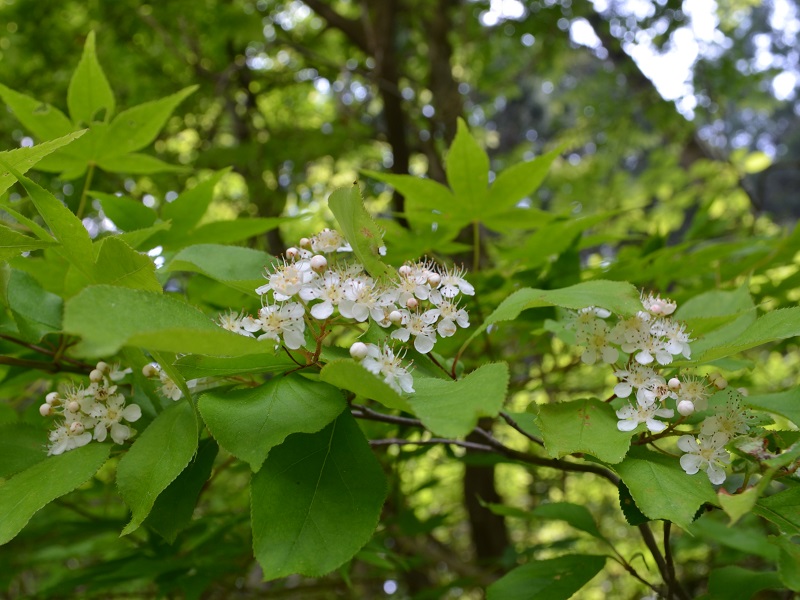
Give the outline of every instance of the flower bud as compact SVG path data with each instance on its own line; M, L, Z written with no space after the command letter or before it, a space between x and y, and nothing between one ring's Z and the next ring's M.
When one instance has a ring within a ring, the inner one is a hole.
M102 371L100 372L105 372L109 370L109 366L106 362L102 361L101 361L97 363L96 368L96 369Z
M407 308L412 309L412 310L417 308L419 304L419 303L416 298L412 297L406 301L406 304Z
M41 415L41 416L45 417L49 416L53 413L53 409L51 405L47 403L43 403L39 408L39 411Z
M399 274L405 277L406 277L411 274L412 270L410 266L406 265L402 265L398 270Z
M288 259L292 260L296 258L299 254L299 250L295 247L291 247L286 249L285 255Z
M90 380L94 382L98 382L102 381L103 377L103 373L100 369L95 369L90 372L89 376Z
M433 286L437 286L439 285L441 281L441 277L438 273L432 272L428 275L427 279L429 284Z
M68 403L66 407L68 411L72 413L77 413L80 409L80 403L74 400Z
M158 368L153 363L149 363L142 368L142 372L144 376L148 378L158 376L159 372Z
M47 404L51 405L56 404L56 405L60 403L60 400L57 392L53 391L53 392L48 393L45 400Z
M351 345L350 350L350 355L355 359L360 360L366 357L368 353L368 348L366 344L362 342L356 342Z
M72 433L80 435L84 432L84 426L80 421L76 421L71 424L69 428Z
M311 245L311 240L308 238L304 237L299 240L299 246L303 248L307 248Z
M728 384L727 380L723 377L720 376L714 380L714 384L717 389L722 390L726 388Z
M683 400L677 403L677 410L680 414L684 416L688 416L694 413L695 409L694 405L691 401L687 400Z
M402 320L403 316L401 312L396 310L390 312L388 316L389 321L395 324L399 324Z
M676 377L672 377L668 382L668 387L672 390L676 390L680 388L681 387L681 383L679 379Z
M327 267L328 262L324 256L320 255L316 255L310 258L310 263L311 269L317 272L324 271Z

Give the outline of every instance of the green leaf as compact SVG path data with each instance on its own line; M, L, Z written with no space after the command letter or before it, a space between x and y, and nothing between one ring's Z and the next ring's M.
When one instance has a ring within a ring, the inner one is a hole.
M219 449L213 439L205 439L200 442L197 452L190 464L157 498L152 509L145 520L144 525L154 530L168 542L173 544L178 533L189 525L200 493L204 485L208 480Z
M195 227L207 210L213 198L214 189L221 179L229 172L230 167L216 172L208 178L200 182L194 187L185 191L172 202L162 206L161 215L164 220L172 219L172 228L165 240L165 247L168 247L169 240L178 238Z
M782 532L791 535L800 535L800 487L792 487L776 494L759 499L753 509L754 513L776 524Z
M184 99L197 90L199 86L193 85L161 99L144 103L119 113L110 124L106 138L106 144L102 147L101 154L110 157L118 156L139 150L153 142L174 110Z
M694 475L687 475L680 466L677 459L634 446L622 462L612 466L626 485L641 512L651 520L662 519L672 521L684 529L690 525L701 505L705 503L716 504L717 497L704 471Z
M93 191L89 191L91 196L99 200L104 214L120 229L124 231L130 231L147 228L155 223L157 216L155 211L141 203L126 197Z
M272 448L281 444L290 435L296 433L315 433L333 421L347 406L341 391L330 385L320 382L309 381L298 375L275 377L257 388L212 390L199 398L198 407L205 422L215 439L229 452L238 458L249 463L253 471L258 471Z
M246 240L277 228L281 224L298 220L296 217L273 217L271 218L238 218L234 220L212 222L201 225L186 234L184 238L170 239L170 245L176 247L192 244L228 244Z
M18 256L22 252L34 250L55 245L56 241L49 241L41 240L27 236L6 226L0 225L0 262L4 262L11 258Z
M552 559L533 561L512 570L487 588L487 600L530 600L534 598L538 600L568 600L602 570L606 561L606 557L593 555L568 555Z
M281 445L271 451L260 471L253 476L251 486L253 543L254 552L267 580L298 574L315 577L330 572L349 559L371 538L377 524L386 493L386 483L382 469L350 412L345 412L318 434L293 434Z
M50 502L70 492L90 479L105 462L109 456L111 445L92 442L87 445L41 461L0 484L0 513L3 517L0 521L0 544L5 544L16 536L28 522L33 515Z
M62 325L62 319L63 303L60 297L44 290L38 282L28 273L12 269L9 276L8 286L6 292L6 302L21 334L30 341L38 341L47 334L60 330Z
M413 412L407 400L376 376L371 373L354 360L346 359L340 359L329 362L320 373L320 379L335 386L352 392L363 397L377 401L389 408L409 412Z
M470 337L468 343L478 336L491 324L516 319L522 311L532 308L548 306L556 306L575 310L592 306L601 307L621 316L629 316L642 309L639 294L635 287L628 283L602 280L596 280L576 284L568 287L554 290L544 290L529 288L520 289L509 296L490 314L484 322Z
M87 287L67 302L64 314L64 331L83 337L75 351L95 357L114 355L122 346L129 345L173 352L205 354L216 356L237 356L264 352L272 355L272 344L258 342L254 339L225 331L199 310L171 295L104 285Z
M186 380L205 377L225 377L234 375L251 374L283 373L298 366L285 353L275 354L264 353L262 354L245 355L233 358L196 355L188 355L182 356L175 361L175 366Z
M587 453L609 464L616 464L623 460L630 447L630 439L634 432L620 432L617 427L618 419L613 408L608 404L596 399L583 399L582 400L540 405L537 422L546 448L550 456L558 458L575 453Z
M145 249L149 249L157 246L150 239L162 232L168 231L171 227L171 223L167 222L159 222L148 228L133 230L125 233L117 234L119 238L133 248L138 249L144 247L148 244Z
M47 456L45 449L48 439L47 434L44 430L36 428L30 425L17 423L8 423L0 427L0 479L7 478L44 460Z
M109 236L99 242L100 246L95 269L95 279L96 283L151 291L161 293L162 287L155 275L155 266L153 262L147 255L137 252L116 236Z
M430 224L436 222L450 226L456 232L470 220L455 222L455 214L459 210L457 201L450 189L434 180L410 175L385 174L380 172L365 170L364 174L378 180L389 184L405 197L405 215L415 229L430 229Z
M587 533L599 539L605 539L597 527L597 525L592 515L585 506L564 502L553 502L555 503L540 504L530 514L535 517L553 520L560 520L564 521L574 528Z
M529 412L510 412L509 415L524 432L536 437L541 438L542 434L537 423L537 415Z
M19 122L35 136L40 140L50 140L67 135L73 132L73 126L69 119L59 110L55 107L13 90L0 83L0 97L12 111Z
M448 183L459 202L459 211L471 219L478 220L478 216L487 203L488 189L489 160L487 155L471 135L467 126L463 119L459 118L456 135L446 157L446 170Z
M70 81L67 94L67 104L70 115L74 123L81 123L90 124L98 116L98 112L105 110L105 121L109 120L115 109L114 95L98 61L95 50L95 37L94 32L90 31L87 37L81 59Z
M769 394L756 395L744 397L745 404L751 408L766 411L783 416L793 422L795 425L800 426L800 388L795 388L781 392Z
M792 540L790 536L781 536L777 537L770 537L770 542L776 545L780 551L778 562L778 572L781 580L786 587L795 592L800 592L800 546Z
M760 493L760 488L752 487L736 494L730 494L725 490L721 488L718 492L718 502L722 509L730 518L729 526L733 526L737 522L744 516L750 513L759 497Z
M6 168L9 166L21 173L25 173L47 156L85 134L87 130L80 130L66 135L62 137L48 141L29 147L20 148L8 151L0 152L0 189L0 195L11 187L18 178Z
M687 533L708 542L715 542L724 547L732 549L739 553L749 556L758 556L770 562L776 562L779 553L775 546L769 543L769 539L762 528L758 525L751 527L740 523L737 527L731 527L722 522L717 513L713 512L705 512L688 528Z
M167 272L184 271L201 273L211 278L224 283L251 296L255 296L255 289L265 283L264 277L265 269L274 261L274 257L264 252L249 248L211 244L200 244L185 248L179 252L175 256L166 267Z
M777 572L755 571L736 566L727 566L712 570L709 576L707 599L712 600L729 600L733 598L750 599L758 592L765 589L777 589L783 587Z
M96 161L97 166L106 172L132 174L150 174L166 172L174 172L178 173L188 171L188 167L167 163L153 156L141 153L130 153L119 156L97 156ZM107 135L100 141L105 144L108 136Z
M650 520L640 511L631 495L630 491L621 480L618 484L618 490L620 507L628 524L632 526L637 526L641 524L646 523Z
M40 186L11 167L6 165L4 166L18 179L25 189L54 236L63 245L59 249L70 262L85 275L91 279L94 265L94 256L91 239L79 218L72 213L69 209L51 194Z
M121 535L127 535L138 528L150 512L159 494L167 488L189 464L198 446L198 422L189 401L180 401L170 406L162 412L158 416L136 440L119 462L116 481L119 491L132 513L131 520L123 530Z
M328 206L333 213L345 237L350 244L356 257L363 265L369 274L376 278L395 276L394 270L380 260L381 249L385 249L382 233L364 206L360 190L357 185L347 188L339 188L330 195L328 202Z
M415 392L408 400L416 416L420 418L424 425L435 434L444 437L458 437L467 435L476 425L481 416L496 416L502 407L505 400L509 379L509 372L506 363L491 363L482 366L458 381L418 377L414 382Z
M794 307L768 312L760 317L737 337L736 341L722 346L709 349L699 356L695 358L693 362L705 363L725 357L774 341L800 336L800 307Z
M502 171L493 182L488 195L488 204L494 212L500 213L505 209L511 208L538 189L546 176L553 162L561 152L563 148L559 148L540 156L530 161L518 163Z

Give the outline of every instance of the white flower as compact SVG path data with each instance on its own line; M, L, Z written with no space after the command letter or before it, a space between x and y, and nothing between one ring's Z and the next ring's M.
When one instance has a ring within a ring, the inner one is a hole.
M656 416L660 417L671 418L674 414L673 410L669 409L661 408L656 404L648 406L636 405L638 406L628 405L616 411L616 415L620 420L617 425L619 431L632 431L641 423L645 423L648 430L654 433L658 433L665 430L668 425L655 419Z
M677 309L677 304L669 299L663 299L659 296L655 296L650 294L641 298L642 304L646 311L647 311L654 315L663 316L671 315Z
M120 422L124 419L129 422L136 422L141 416L141 408L136 404L125 405L125 399L121 394L108 399L107 405L97 405L91 413L93 417L97 418L98 422L94 429L94 439L100 442L104 442L110 429L112 441L118 444L123 444L132 434L131 428Z
M174 401L178 401L183 397L183 393L177 385L168 375L165 371L159 369L159 377L162 384L160 390L159 390L162 395Z
M693 377L688 377L679 383L681 384L676 391L678 401L687 401L692 403L695 410L706 410L708 403L709 391L704 379Z
M282 338L287 347L291 349L298 349L304 344L305 340L304 336L305 324L303 320L305 309L300 303L292 302L280 305L265 305L259 311L258 322L263 333L257 340L270 339L280 342Z
M368 319L373 309L377 306L378 300L376 293L375 285L372 279L363 275L362 277L350 278L345 282L344 289L344 297L339 304L339 310L342 316L353 319L359 322L363 322Z
M284 301L289 299L300 291L304 285L313 280L314 274L307 261L300 261L289 264L285 263L274 271L268 275L268 283L256 289L255 292L261 295L266 294L269 290L273 290L273 296L276 301Z
M436 340L436 333L432 326L436 319L436 317L429 314L430 311L423 313L417 311L413 312L406 310L401 311L403 317L401 322L403 326L391 333L391 337L405 342L409 340L410 336L414 335L414 346L417 351L423 354L428 353L434 347Z
M361 360L361 365L370 372L378 376L383 377L383 381L393 389L399 393L405 392L410 393L414 393L413 382L413 378L407 369L402 366L401 359L402 355L395 355L393 349L388 345L384 345L382 349L373 344L366 344L367 350L367 356Z
M440 319L437 325L437 331L441 337L449 337L455 334L457 330L456 324L463 328L469 327L469 318L466 310L458 307L456 303L441 298L436 308L426 311L430 318L436 319Z
M338 251L348 244L345 239L338 231L328 229L324 229L316 235L311 238L311 249L315 252L329 253Z
M248 317L236 312L231 311L224 314L220 314L218 318L218 323L222 328L237 334L250 337L254 336L248 328L252 326L250 317L250 321L245 321Z
M696 474L700 469L705 470L711 483L718 485L724 483L726 476L725 467L730 461L730 457L724 446L728 441L725 435L720 433L712 435L701 435L696 439L690 435L681 436L677 441L678 448L687 453L680 457L680 465L688 475Z
M617 349L611 345L611 341L609 338L609 329L605 322L597 319L590 325L588 330L584 331L578 331L576 335L576 340L578 344L586 347L580 359L585 363L590 365L594 364L600 357L605 363L612 364L617 360L619 353Z
M51 443L48 449L48 455L58 455L78 447L84 446L92 440L92 433L85 431L74 431L69 426L61 425L49 433L49 440Z
M701 425L701 434L709 436L722 435L726 438L726 442L746 433L750 430L746 422L746 415L741 409L741 407L736 403L728 407L726 411L706 418Z
M634 363L626 370L619 370L615 372L615 375L622 380L615 386L614 391L615 395L620 398L625 398L629 397L633 390L637 390L636 397L638 403L644 406L648 406L654 403L656 399L656 390L664 385L664 380L651 368Z
M344 286L339 273L332 271L328 271L311 285L303 288L300 293L300 297L307 302L313 300L322 300L322 302L316 304L311 307L310 314L317 319L326 319L332 315L334 310L345 297L344 290Z
M434 296L440 295L446 298L451 299L455 297L460 293L467 295L474 295L475 291L473 286L463 278L464 270L461 268L455 267L445 269L442 273L439 285L435 292Z
M121 369L121 365L115 364L109 368L108 374L108 378L112 381L116 382L120 381L128 374L132 373L132 368Z
M691 357L691 350L688 342L692 341L685 329L685 325L669 319L658 319L651 325L651 333L655 336L663 338L665 342L664 347L671 355L678 355L682 354L687 359Z

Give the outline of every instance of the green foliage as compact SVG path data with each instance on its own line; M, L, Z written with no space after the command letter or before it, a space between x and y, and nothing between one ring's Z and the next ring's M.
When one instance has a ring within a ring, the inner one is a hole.
M566 600L570 598L602 569L605 563L605 557L599 556L576 554L553 559L535 561L516 568L487 588L487 600L521 600L533 597L549 600Z

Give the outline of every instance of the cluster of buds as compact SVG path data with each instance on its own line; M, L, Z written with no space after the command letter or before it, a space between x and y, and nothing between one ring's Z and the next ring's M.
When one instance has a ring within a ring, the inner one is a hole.
M331 229L326 229L312 237L301 239L297 247L289 247L281 261L271 266L265 275L267 282L255 290L262 298L262 306L256 315L233 312L220 315L218 322L221 327L241 335L271 340L295 351L305 344L306 325L314 320L329 323L345 319L357 323L373 322L384 328L393 328L391 338L403 343L411 342L417 351L424 354L432 350L438 337L451 337L460 329L469 327L469 317L466 310L459 305L459 295L474 295L474 287L464 279L463 269L442 267L429 260L407 263L398 268L394 276L375 280L352 255L352 249L341 234ZM375 348L362 364L373 372L382 375L394 389L409 391L412 387L409 376L396 376L400 358L389 348L379 349ZM379 358L386 366L378 367L366 360Z
M677 308L676 302L648 294L641 299L643 309L633 316L609 325L610 311L593 306L572 313L568 325L575 330L577 343L584 347L581 360L588 365L600 361L614 365L618 382L614 388L614 394L621 399L631 398L628 404L616 411L619 431L632 431L642 424L652 433L662 433L669 425L661 419L673 419L676 411L683 417L708 409L708 399L714 391L725 389L728 383L721 375L713 374L705 378L694 376L673 376L668 379L656 370L671 363L678 354L690 359L690 337L684 325L670 318ZM708 417L701 423L699 436L683 435L678 439L678 448L686 453L680 459L681 466L690 475L704 469L712 483L721 484L725 479L725 465L730 462L730 457L724 446L748 431L747 416L738 402L730 403L725 409Z
M122 444L136 432L124 422L131 423L137 421L141 416L140 406L132 403L126 405L125 397L118 390L118 384L132 369L121 370L118 366L110 366L101 360L89 374L90 384L86 387L72 385L66 386L59 392L50 392L38 411L45 417L56 416L61 418L49 435L48 455L56 455L83 446L94 440L102 443L109 435L116 444Z

